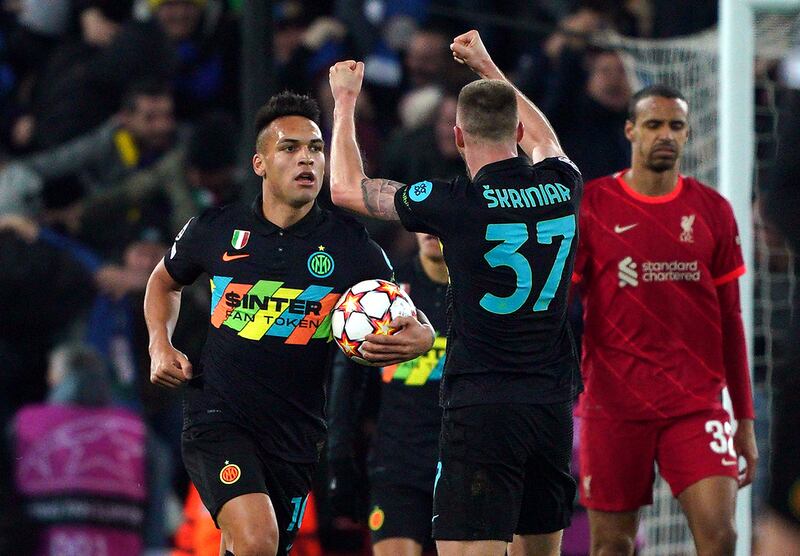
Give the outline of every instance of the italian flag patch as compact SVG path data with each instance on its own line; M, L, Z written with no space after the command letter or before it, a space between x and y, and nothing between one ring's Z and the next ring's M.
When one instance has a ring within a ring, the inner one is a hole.
M231 241L231 245L236 249L242 249L247 243L250 236L250 231L240 230L236 229L238 230L234 230L233 235Z

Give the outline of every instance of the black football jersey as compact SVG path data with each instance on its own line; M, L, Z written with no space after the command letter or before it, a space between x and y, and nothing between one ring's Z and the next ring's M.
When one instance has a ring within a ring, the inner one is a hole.
M369 238L364 227L351 218L315 207L297 223L283 230L264 218L259 196L251 207L236 205L209 210L188 222L163 260L168 272L179 284L190 284L202 274L209 275L211 293L210 322L206 344L185 396L185 427L200 421L231 420L253 432L266 451L288 461L305 462L316 461L325 437L324 386L334 347L330 332L330 312L341 294L357 282L371 278L392 279L392 269L382 249Z
M402 223L408 230L431 233L440 237L450 276L450 323L442 400L445 407L501 402L554 403L574 397L578 386L575 347L567 321L567 295L577 243L577 216L583 185L579 171L567 157L549 158L534 165L521 156L484 165L471 181L463 178L448 181L431 180L405 186L396 193L395 204Z
M439 390L445 362L446 341L446 285L434 282L424 273L419 257L396 268L396 279L401 288L409 294L417 308L424 312L436 331L436 339L430 351L412 360L383 368L380 409L370 462L371 471L394 483L408 484L423 489L431 489L438 458L438 443L442 412L439 402Z

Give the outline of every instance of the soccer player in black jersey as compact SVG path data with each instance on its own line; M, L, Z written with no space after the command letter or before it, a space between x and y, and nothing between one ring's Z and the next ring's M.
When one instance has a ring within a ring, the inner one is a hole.
M396 269L396 278L401 287L413 297L416 306L423 309L437 332L435 343L429 352L413 360L383 368L378 419L368 462L370 490L370 509L368 522L375 556L418 556L431 538L431 518L432 498L438 458L438 440L442 412L438 402L439 385L445 360L446 337L445 293L448 281L448 273L437 236L419 233L416 238L420 249L418 255ZM329 409L330 436L328 452L331 497L351 498L340 503L352 507L356 478L352 441L356 421L353 417L354 398L358 398L358 381L353 378L353 369L346 368L334 373ZM373 369L364 368L366 372L377 372Z
M239 556L286 554L301 523L311 479L325 437L324 384L334 348L330 340L330 310L343 291L364 278L391 278L392 272L384 253L369 237L362 226L350 218L321 209L316 202L324 174L325 159L316 103L306 96L284 93L274 96L258 114L256 149L252 168L262 179L262 193L251 206L232 205L207 211L188 222L150 278L145 297L145 312L150 338L151 382L172 388L185 384L182 448L186 469L222 533L221 553ZM170 342L179 311L181 288L206 273L211 283L210 325L201 360L194 366ZM429 351L435 331L422 315L423 324L410 317L394 321L400 331L376 353L365 343L365 357L379 364L395 364Z
M567 296L576 245L576 220L583 183L577 168L565 157L554 131L539 110L508 82L487 53L476 30L456 37L451 47L456 60L465 63L483 78L464 87L459 96L454 137L472 180L426 181L411 185L365 177L355 136L354 109L363 77L363 63L341 62L331 67L330 80L335 103L331 161L331 189L334 202L353 211L403 223L408 230L438 235L450 273L451 316L446 362L441 393L444 408L433 513L433 533L440 555L503 555L508 545L509 554L558 554L562 529L569 524L576 485L569 472L572 441L572 402L579 387L575 346L566 320ZM530 158L517 156L518 145Z

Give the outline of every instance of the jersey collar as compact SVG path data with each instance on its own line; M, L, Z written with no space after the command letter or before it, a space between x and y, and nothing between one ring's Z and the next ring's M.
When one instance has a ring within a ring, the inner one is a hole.
M624 192L635 199L648 204L659 204L671 201L678 197L682 190L684 185L684 178L680 173L678 176L676 186L672 191L664 195L656 196L650 196L644 195L636 191L624 180L624 176L628 169L626 169L613 175Z
M310 211L299 221L285 229L283 231L299 237L304 237L311 233L317 226L322 218L322 211L317 202L315 202ZM278 226L265 218L262 211L262 194L256 197L251 206L252 213L255 219L258 228L263 234L269 235L283 230Z
M484 180L487 174L530 165L530 162L524 157L519 156L510 158L487 164L478 170L473 180L473 183L478 183Z

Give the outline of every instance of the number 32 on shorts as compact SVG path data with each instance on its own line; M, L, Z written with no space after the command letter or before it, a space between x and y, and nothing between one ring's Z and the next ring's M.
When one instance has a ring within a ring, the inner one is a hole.
M712 435L712 441L708 443L712 451L723 456L727 455L733 458L733 462L737 461L737 456L734 447L732 436L732 426L730 422L726 421L724 423L718 420L710 420L705 423L705 431Z
M516 275L516 289L510 296L502 297L487 292L480 300L481 307L494 314L509 314L519 310L527 300L531 292L533 277L530 261L518 251L529 238L528 226L524 223L489 224L486 229L485 237L487 241L503 241L483 255L492 268L503 266L511 268ZM552 245L554 237L562 237L557 254L541 292L533 306L533 312L546 311L560 284L564 268L576 230L576 220L574 214L563 217L540 221L536 224L537 242L544 245Z

